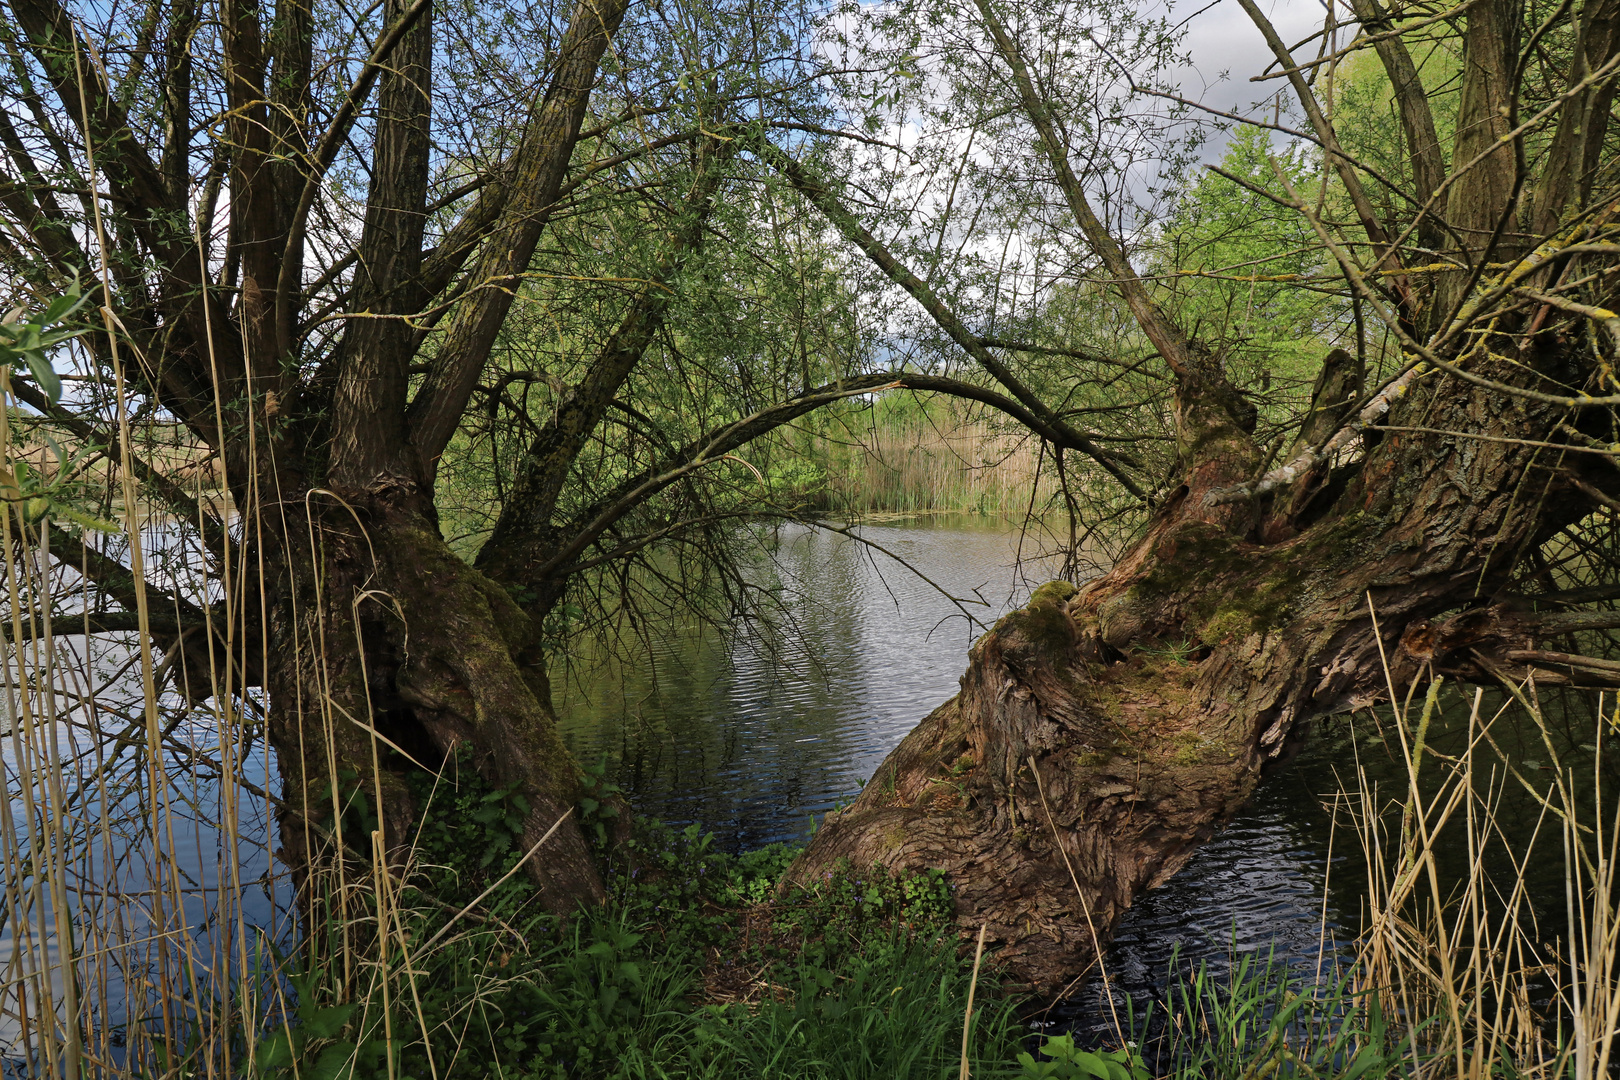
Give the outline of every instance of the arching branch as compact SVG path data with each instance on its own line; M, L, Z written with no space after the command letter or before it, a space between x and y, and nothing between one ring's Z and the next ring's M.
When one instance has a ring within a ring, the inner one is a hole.
M846 238L855 244L894 282L914 297L947 335L1023 405L1034 422L1030 428L1052 441L1070 446L1090 456L1132 495L1147 502L1148 496L1121 467L1116 457L1065 422L1028 387L966 327L959 317L920 279L909 270L834 196L828 186L810 173L808 169L765 139L756 141L756 152L813 203Z

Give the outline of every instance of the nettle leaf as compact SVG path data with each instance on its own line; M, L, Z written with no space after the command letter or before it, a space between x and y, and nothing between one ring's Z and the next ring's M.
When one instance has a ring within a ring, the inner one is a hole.
M304 1023L304 1030L310 1038L329 1038L335 1036L343 1027L357 1008L357 1004L350 1003L317 1009Z
M256 1059L260 1070L280 1069L289 1066L293 1060L293 1052L289 1031L283 1030L275 1033L258 1045Z
M329 1046L322 1051L312 1070L301 1074L311 1080L334 1080L352 1075L351 1063L356 1049L353 1043L342 1041Z

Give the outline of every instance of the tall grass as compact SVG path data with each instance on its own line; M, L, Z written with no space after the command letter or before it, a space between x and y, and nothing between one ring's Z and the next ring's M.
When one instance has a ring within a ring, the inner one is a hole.
M1435 680L1418 701L1410 691L1377 719L1377 734L1349 742L1358 747L1331 796L1337 822L1360 842L1365 881L1339 885L1363 902L1353 964L1343 967L1329 955L1312 967L1272 956L1239 956L1225 979L1216 979L1205 966L1172 973L1162 999L1133 1025L1145 1057L1164 1076L1257 1080L1261 1077L1567 1078L1589 1080L1615 1075L1620 1031L1620 938L1616 925L1615 865L1620 836L1605 758L1620 721L1614 699L1600 700L1591 741L1577 748L1581 761L1566 760L1532 685L1514 688L1487 714L1483 689L1464 702L1465 717L1447 717L1441 681ZM1360 752L1382 753L1382 742L1406 774L1393 790L1381 789ZM1444 721L1461 751L1440 752L1432 740ZM1527 732L1539 745L1537 761L1509 750ZM1562 911L1531 902L1562 885ZM1536 879L1561 865L1562 882Z
M1614 699L1600 702L1585 761L1563 760L1533 685L1515 687L1501 708L1486 716L1482 689L1472 695L1461 754L1441 755L1425 744L1441 707L1440 683L1433 682L1414 717L1410 704L1396 709L1393 729L1407 773L1406 791L1380 793L1359 764L1350 779L1348 807L1367 859L1366 930L1360 945L1359 986L1379 1001L1385 1016L1402 1018L1413 1029L1409 1049L1412 1071L1460 1077L1489 1076L1505 1067L1522 1076L1593 1078L1610 1075L1620 1031L1620 929L1617 925L1615 866L1620 850L1620 820L1604 781L1606 746L1620 723ZM1550 844L1561 856L1564 911L1536 912L1529 902L1541 850ZM1511 786L1524 790L1537 808L1529 844L1509 840L1502 797ZM1502 752L1499 728L1526 724L1538 735L1548 762L1529 763ZM1467 873L1450 881L1440 868L1442 855L1463 852ZM1555 934L1542 922L1559 915L1564 926Z
M120 416L121 443L75 473L49 438L17 439L8 372L0 367L0 480L9 490L0 515L5 601L0 636L7 674L0 714L0 749L6 792L0 800L0 859L5 871L0 901L0 1056L7 1074L78 1078L154 1067L153 1047L178 1035L208 1039L267 1009L261 995L276 984L255 974L267 942L291 940L292 930L268 852L272 763L264 749L250 698L228 707L228 694L190 705L161 689L181 657L156 650L148 626L166 613L147 603L152 574L183 595L228 606L240 601L193 568L173 560L172 529L137 497L128 466L130 423ZM109 637L85 633L96 599L74 566L95 552L108 554L129 566L139 618L134 629Z

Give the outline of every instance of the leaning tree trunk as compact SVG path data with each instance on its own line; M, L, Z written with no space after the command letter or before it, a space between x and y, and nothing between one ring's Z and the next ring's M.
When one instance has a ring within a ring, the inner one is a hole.
M563 912L606 895L590 851L570 811L579 797L579 772L560 738L531 620L503 589L450 551L428 509L398 492L336 501L317 492L308 500L312 521L285 525L265 562L281 570L267 585L266 682L270 694L269 733L280 763L284 789L278 817L282 857L302 886L341 849L369 861L377 830L388 858L397 861L411 842L421 810L404 778L413 768L444 772L441 784L455 783L453 755L466 750L472 767L493 787L517 787L529 805L520 840L526 850L561 823L528 867L546 907Z
M1365 452L1351 480L1306 479L1325 487L1315 501L1284 489L1272 499L1211 508L1204 497L1214 488L1254 475L1240 430L1215 422L1189 440L1185 485L1156 512L1144 534L1109 573L1078 588L1058 581L1038 589L1026 607L1003 618L973 646L960 691L906 736L849 808L829 816L789 875L804 883L847 861L899 870L941 867L955 885L959 927L967 934L984 925L1010 975L1037 993L1056 993L1092 966L1117 918L1141 891L1161 885L1246 802L1266 773L1303 743L1310 720L1369 704L1427 670L1489 671L1493 656L1508 670L1524 671L1505 656L1529 640L1511 609L1491 603L1523 549L1570 520L1553 507L1560 474L1537 467L1548 451L1454 435L1391 435ZM1450 383L1445 394L1413 392L1389 422L1455 430L1493 438L1542 439L1554 420L1548 408ZM1437 627L1427 622L1457 608L1464 613Z

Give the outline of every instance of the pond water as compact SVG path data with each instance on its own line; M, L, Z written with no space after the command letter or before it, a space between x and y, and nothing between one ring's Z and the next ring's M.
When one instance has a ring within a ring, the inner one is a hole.
M627 789L639 811L682 824L699 823L732 850L806 837L813 819L853 797L890 750L927 713L956 692L972 639L1052 574L1057 563L1031 557L1034 545L1006 524L982 519L938 518L862 527L859 536L906 560L917 573L846 536L803 529L782 530L773 557L758 567L759 583L781 590L788 620L761 644L759 636L673 628L653 637L652 660L588 665L555 677L554 691L567 742L583 761L607 759L610 776ZM1405 769L1384 748L1376 717L1365 713L1356 721L1332 721L1303 754L1268 778L1254 801L1165 886L1142 896L1120 920L1106 962L1116 989L1144 1004L1162 989L1173 955L1182 970L1205 961L1218 976L1241 954L1275 952L1277 959L1306 972L1347 964L1362 905L1365 865L1356 836L1335 829L1328 805L1357 758L1387 791L1405 790ZM1448 692L1449 706L1434 725L1430 745L1451 753L1466 736L1467 702ZM1094 984L1056 1014L1066 1026L1100 1028L1106 1024ZM1522 795L1508 790L1504 828L1527 835L1538 815ZM1550 868L1532 882L1543 911L1562 910L1562 870ZM1514 747L1529 735L1498 730L1510 753L1546 757L1540 750ZM1559 740L1565 749L1590 739L1578 721ZM969 618L943 593L985 601ZM1466 871L1466 852L1442 852L1455 875Z
M609 661L554 675L553 692L565 739L584 763L606 756L639 810L678 823L699 821L729 849L740 850L804 836L811 821L849 798L920 718L956 691L970 644L993 622L1051 576L1054 561L1037 557L1039 542L982 519L954 518L863 528L860 535L883 551L846 536L796 527L779 530L773 557L754 568L756 581L785 603L778 628L729 636L704 626L664 627L623 662Z

